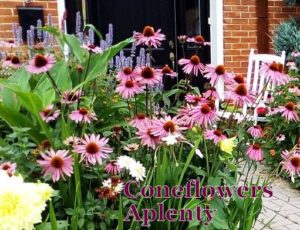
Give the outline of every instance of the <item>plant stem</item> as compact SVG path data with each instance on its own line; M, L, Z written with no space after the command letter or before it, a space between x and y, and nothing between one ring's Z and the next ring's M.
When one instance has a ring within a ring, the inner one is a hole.
M146 84L146 90L145 88L146 94L146 115L149 116L148 105L148 93L149 89L148 88L148 84Z
M61 93L57 86L55 82L48 71L45 73L48 75L46 75L50 81L58 97L61 97Z
M82 201L81 184L80 174L79 161L79 156L80 155L76 154L74 156L74 173L75 183L76 193L76 197L77 203L76 201L77 207L82 207Z

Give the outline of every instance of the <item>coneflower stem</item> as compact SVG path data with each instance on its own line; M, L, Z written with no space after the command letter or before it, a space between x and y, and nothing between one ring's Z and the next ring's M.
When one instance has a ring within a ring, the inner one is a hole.
M149 89L148 88L148 84L146 84L146 90L145 88L146 94L146 115L149 116L148 105L148 93Z
M137 101L136 94L134 95L135 105L135 115L137 115Z
M50 81L58 97L61 97L61 93L57 86L55 82L48 71L46 73L48 78Z

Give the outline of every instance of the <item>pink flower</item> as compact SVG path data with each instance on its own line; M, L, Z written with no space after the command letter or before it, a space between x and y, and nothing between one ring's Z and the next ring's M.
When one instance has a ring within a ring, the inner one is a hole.
M284 134L280 134L276 136L276 141L281 142L285 140L285 135Z
M275 85L279 85L286 84L289 80L288 76L287 75L283 73L284 67L281 63L271 62L273 63L263 63L259 71L259 72L261 75L265 75L268 79L269 78L270 83L274 84Z
M249 146L246 152L246 153L252 161L253 160L258 161L262 161L263 159L263 152L260 145L261 144L255 143L254 144Z
M73 146L73 147L80 143L80 138L79 138L75 136L70 136L66 138L63 142L65 145L69 146Z
M81 96L82 96L82 92L80 90L76 91L66 90L63 95L61 102L63 104L72 104L77 103Z
M13 176L15 174L17 165L15 164L17 163L5 162L1 164L0 165L0 170L2 170L6 171L9 176Z
M257 125L250 127L247 131L251 136L255 138L259 138L263 136L263 128L262 130L261 126Z
M116 78L120 81L134 80L135 76L135 72L129 67L126 67L124 68L117 73Z
M130 121L130 124L134 127L140 129L142 127L147 125L149 121L149 120L144 113L137 113L137 115L133 118L134 119Z
M97 120L96 114L87 109L83 107L78 110L72 111L70 115L69 114L69 118L77 123L82 122L87 123L91 123L92 120Z
M92 53L103 53L103 50L99 47L94 45L94 44L91 44L87 45L82 45L81 47L87 50Z
M200 58L196 55L194 55L189 59L181 59L178 61L179 65L183 65L183 72L187 74L192 74L196 76L198 76L204 69L204 65L200 62Z
M152 122L153 126L152 133L154 136L158 136L160 139L160 140L165 137L166 137L171 134L173 135L177 134L180 136L178 137L183 137L181 133L181 131L185 129L185 128L178 126L177 118L176 117L172 118L169 116L167 116L158 120L153 120Z
M219 95L216 89L217 88L213 88L213 87L207 90L207 91L203 93L203 96L206 98L212 98L219 99Z
M173 78L177 77L177 73L172 70L168 65L165 65L161 70L162 74L169 76L172 78Z
M205 41L204 37L200 35L198 35L196 36L191 38L187 38L187 40L185 41L192 43L194 43L200 45L210 45L210 43Z
M54 105L49 105L40 112L40 115L43 121L46 121L44 122L49 123L51 121L53 121L57 119L60 114L60 110L54 110Z
M140 140L141 138L141 143L143 146L147 146L153 149L156 149L157 144L161 143L160 142L159 137L152 134L154 130L153 126L152 126L151 122L149 122L144 126L140 127L137 133L137 136Z
M213 86L215 86L219 80L221 80L226 83L229 83L232 78L233 78L232 74L227 73L224 66L222 65L215 66L210 64L208 64L203 71L204 77L210 80L210 84Z
M203 105L203 103L207 103L209 101L203 97L202 97L198 95L187 94L185 97L185 99L188 103L193 105L196 106L202 103Z
M178 36L177 37L177 38L179 42L179 43L184 44L186 42L187 36L185 35L180 35Z
M85 134L83 140L82 138L81 143L74 147L74 152L81 154L81 160L85 160L86 162L91 164L94 165L97 163L101 165L102 163L102 159L106 159L107 158L109 153L112 153L112 149L108 145L107 147L108 139L106 138L102 138L101 140L100 135L91 134L93 135L89 136Z
M279 106L278 108L274 110L272 114L279 113L281 113L282 117L289 121L299 121L299 118L296 110L296 106L293 102L289 102L284 105L286 106Z
M202 105L194 107L191 110L188 114L187 116L192 117L190 118L194 121L192 122L195 123L202 127L206 128L215 124L218 119L217 113L214 110L209 104L202 104Z
M37 74L44 73L50 70L54 65L56 61L53 55L49 54L44 55L40 54L36 54L34 58L28 63L30 64L26 66L27 71L32 74Z
M282 152L281 157L282 155L283 161L280 163L283 165L283 169L291 176L292 182L294 182L294 176L296 175L300 176L300 153L298 149L295 149L290 152L286 150Z
M156 48L160 46L161 45L161 41L165 40L166 36L164 34L160 33L161 29L160 29L155 32L153 27L149 26L145 26L143 30L143 33L135 32L134 36L132 36L136 39L137 45L145 45L149 47L154 47Z
M116 92L120 94L124 99L128 99L135 96L137 94L143 92L143 88L138 82L131 80L126 80L128 81L124 81L119 84L116 89Z
M116 160L111 160L113 161L108 161L106 164L106 165L105 169L108 174L116 175L120 173L121 171L120 166L118 165Z
M6 59L7 60L3 62L2 67L10 67L16 69L20 68L22 65L21 61L20 60L17 56L13 56L11 59L11 57L7 57Z
M225 98L235 102L233 103L241 107L245 103L250 106L251 105L255 102L255 98L251 95L250 95L246 86L246 84L238 84L233 90L226 92L225 93Z
M291 54L292 57L299 57L300 56L300 52L296 51L293 51Z
M73 160L71 156L68 156L68 151L64 150L59 150L55 152L52 148L50 151L46 151L46 154L42 153L41 155L43 159L44 160L37 160L37 163L43 168L44 176L51 175L52 177L53 182L55 182L62 178L65 180L65 175L69 176L70 177L73 172Z
M136 75L137 73L136 80L138 81L143 85L147 85L152 86L160 84L162 79L162 74L160 70L151 68L152 67L140 67L136 69Z
M218 144L218 142L220 142L222 140L226 139L226 136L224 135L222 130L220 129L216 129L214 130L206 130L204 133L205 138L209 140L211 140L215 143L213 144Z

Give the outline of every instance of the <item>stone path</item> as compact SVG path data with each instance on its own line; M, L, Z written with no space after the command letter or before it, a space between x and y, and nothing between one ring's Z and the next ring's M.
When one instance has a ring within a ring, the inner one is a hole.
M263 210L258 219L255 225L254 230L259 230L263 229L270 230L300 230L300 190L297 190L291 187L291 183L286 180L281 178L277 178L272 184L273 197L269 198L263 198ZM254 178L261 177L269 177L269 173L260 165L254 174ZM270 224L266 227L263 227L271 220L272 220Z

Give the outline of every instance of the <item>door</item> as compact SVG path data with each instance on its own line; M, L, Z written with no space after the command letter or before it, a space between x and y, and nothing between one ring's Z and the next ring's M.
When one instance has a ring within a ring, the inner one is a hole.
M178 59L182 58L181 45L178 43L177 36L184 34L189 36L202 35L208 42L210 39L208 19L209 15L209 0L86 0L87 14L87 22L93 24L104 36L107 32L109 23L112 23L114 28L114 44L132 36L134 30L141 32L145 25L153 26L156 30L160 28L167 38L159 48L153 50L153 56L155 61L153 65L160 67L166 64L173 65L174 69L177 70L177 65ZM199 53L202 63L210 63L210 51L209 47L206 47ZM195 53L196 47L190 44L186 44L186 57L190 56ZM198 78L194 85L202 87L204 83L202 78ZM173 56L176 58L173 62L169 58Z

